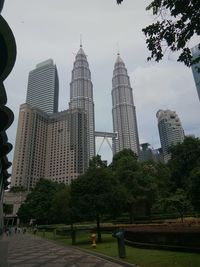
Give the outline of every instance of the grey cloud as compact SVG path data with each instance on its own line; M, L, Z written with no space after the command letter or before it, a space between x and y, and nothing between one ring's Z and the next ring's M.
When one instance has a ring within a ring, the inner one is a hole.
M78 50L80 33L83 37L83 46L88 58L91 71L94 91L96 130L112 130L111 98L112 80L112 73L117 52L117 41L119 45L120 52L129 72L133 89L139 127L140 141L147 141L159 147L159 139L155 114L159 108L169 108L177 111L185 130L200 136L199 117L200 107L195 89L191 72L182 65L169 61L159 64L150 64L145 61L148 54L143 33L141 29L152 22L152 16L144 10L150 0L135 1L131 0L124 1L123 5L117 6L114 0L75 0L71 1L61 0L27 0L6 0L3 15L7 20L16 37L18 54L16 63L13 71L6 81L6 85L8 97L8 106L15 111L15 122L9 131L9 138L14 144L17 124L19 105L25 101L28 76L28 72L38 63L48 58L53 58L58 68L60 85L60 110L67 109L69 100L69 85L71 78L71 72L75 55ZM111 159L109 148L104 145L102 149L104 157Z

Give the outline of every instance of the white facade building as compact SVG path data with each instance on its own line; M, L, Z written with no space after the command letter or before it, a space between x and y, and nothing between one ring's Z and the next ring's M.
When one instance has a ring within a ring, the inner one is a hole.
M112 82L112 105L113 127L113 132L117 133L117 137L114 142L113 146L114 154L124 149L130 149L139 155L139 143L137 123L135 106L134 105L132 89L130 83L129 77L127 73L127 70L124 63L119 54L118 55L114 67Z
M167 110L159 110L156 115L156 116L158 120L158 126L162 151L164 159L164 162L167 163L171 157L169 150L170 147L179 143L182 143L184 139L184 131L182 127L181 122L175 111Z

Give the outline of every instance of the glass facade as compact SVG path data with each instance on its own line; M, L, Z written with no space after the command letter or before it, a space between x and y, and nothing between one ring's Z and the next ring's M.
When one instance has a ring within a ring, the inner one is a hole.
M26 103L32 105L30 106L38 108L41 110L46 113L50 114L58 112L58 102L59 88L59 84L57 70L56 65L54 65L53 61L54 60L50 59L36 65L36 68L29 73L27 93Z

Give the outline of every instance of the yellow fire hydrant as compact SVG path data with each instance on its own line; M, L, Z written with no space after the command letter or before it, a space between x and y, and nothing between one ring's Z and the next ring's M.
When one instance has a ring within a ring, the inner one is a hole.
M90 245L94 248L96 248L96 234L94 232L91 236L92 241L92 245Z

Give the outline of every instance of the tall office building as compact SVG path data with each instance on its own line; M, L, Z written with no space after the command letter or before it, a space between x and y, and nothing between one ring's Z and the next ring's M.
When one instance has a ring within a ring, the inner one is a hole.
M45 112L49 114L58 112L58 102L59 88L59 84L57 70L56 65L54 64L52 58L41 63L36 65L36 68L29 73L27 93L26 103L31 105L32 107L36 107Z
M88 141L87 139L88 147L88 159L92 158L95 154L95 122L94 113L93 90L93 86L91 80L91 73L89 67L89 66L86 55L83 50L82 45L81 45L79 50L76 56L75 61L73 66L71 83L70 84L70 97L69 108L72 109L77 108L85 110L85 111L87 115L87 131L88 131L87 135Z
M114 68L112 82L112 107L113 125L113 129L118 135L113 144L114 148L114 154L124 149L130 149L134 151L139 156L139 143L137 123L136 116L136 112L133 99L133 95L128 74L127 75L127 70L124 63L119 54L118 53Z
M20 109L17 133L12 172L11 186L22 186L29 190L38 182L40 178L45 178L53 181L62 182L68 184L74 179L84 172L87 167L88 159L86 138L87 140L86 119L86 115L84 111L79 109L68 110L61 112L52 114L48 114L27 104L21 104Z
M156 116L158 120L158 126L162 151L164 159L164 162L167 163L171 157L169 150L170 147L179 143L182 143L184 139L184 131L182 127L181 122L175 111L167 110L159 110L156 115Z
M200 61L196 64L192 65L192 70L196 86L198 95L199 97L199 101L200 99ZM199 57L200 57L200 44L198 45L197 45L191 49L193 58L194 60ZM199 67L199 71L198 69Z

